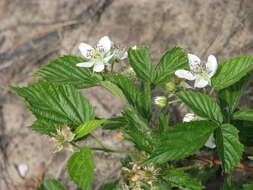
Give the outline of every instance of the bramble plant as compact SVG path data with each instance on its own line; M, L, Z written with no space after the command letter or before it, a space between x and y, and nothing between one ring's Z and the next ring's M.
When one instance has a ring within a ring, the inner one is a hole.
M161 58L158 64L153 66L148 48L144 46L129 48L127 52L116 45L106 36L101 38L94 48L86 43L81 43L79 47L83 57L71 56L60 57L38 70L34 75L40 77L39 81L24 87L10 87L26 101L29 110L38 118L29 128L38 133L49 136L54 145L54 153L66 148L74 152L67 162L67 171L70 177L80 189L91 190L96 165L93 160L93 151L103 151L109 153L123 153L128 155L122 162L121 178L103 185L98 190L167 190L171 189L194 190L204 189L209 178L218 175L224 180L220 190L232 190L236 189L253 190L253 178L245 178L233 182L233 172L235 168L246 172L253 173L253 169L241 161L253 159L252 153L248 149L253 143L253 109L239 109L238 105L247 83L252 77L253 57L247 56L236 57L218 64L214 55L208 56L207 62L202 62L196 55L188 54L182 49L177 47L166 52ZM78 89L100 86L117 96L125 103L125 107L120 116L111 118L100 118L96 117L93 107ZM108 147L92 133L99 125L104 130L118 130L122 133L125 140L132 142L134 146L132 150L115 150ZM173 115L166 114L163 110L173 104L187 106L191 111L183 117L181 123L172 122ZM54 179L48 179L42 182L38 190L62 190L66 189L61 183ZM97 143L97 147L80 147L80 143L90 137ZM152 97L156 88L162 96ZM115 65L125 70L116 69Z

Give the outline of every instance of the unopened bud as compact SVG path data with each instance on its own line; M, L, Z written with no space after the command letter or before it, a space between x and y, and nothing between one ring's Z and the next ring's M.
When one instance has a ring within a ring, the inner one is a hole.
M164 96L158 96L154 98L154 104L160 107L165 107L168 103L168 99Z
M169 93L173 93L174 92L176 88L176 84L173 82L168 82L168 84L167 82L165 87L167 92Z

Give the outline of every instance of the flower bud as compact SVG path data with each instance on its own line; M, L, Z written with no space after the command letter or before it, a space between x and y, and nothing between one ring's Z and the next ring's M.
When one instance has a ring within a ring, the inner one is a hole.
M166 97L164 96L158 96L154 98L154 104L160 107L165 107L168 103L168 101Z
M173 93L174 92L176 88L176 84L175 83L171 81L171 82L166 83L166 86L165 87L167 92L169 93Z

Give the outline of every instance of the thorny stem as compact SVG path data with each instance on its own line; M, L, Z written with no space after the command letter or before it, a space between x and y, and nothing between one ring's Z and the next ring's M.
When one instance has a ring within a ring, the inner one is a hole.
M92 150L97 151L101 151L113 153L129 153L136 154L140 152L136 150L115 150L106 148L92 147L81 147L76 144L72 142L71 144L75 147L79 149L86 148L90 148Z

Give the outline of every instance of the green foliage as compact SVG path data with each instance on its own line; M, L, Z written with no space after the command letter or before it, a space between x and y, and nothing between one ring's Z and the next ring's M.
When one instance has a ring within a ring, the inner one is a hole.
M28 126L28 128L38 133L49 135L51 135L51 134L56 132L56 130L57 124L56 124L52 122L41 119L36 120L31 126Z
M54 179L47 179L45 180L44 180L42 184L41 184L39 188L36 189L38 190L66 190L66 188L58 181Z
M232 181L232 177L230 176L228 176L224 181L224 182L220 190L242 190L242 182L239 182L235 183Z
M151 101L150 88L149 83L142 83L141 87L139 89L133 81L121 75L115 74L111 75L106 75L105 78L114 84L118 86L123 93L126 99L127 99L128 105L130 105L136 108L141 115L149 120L151 117Z
M200 182L205 183L210 177L215 175L219 168L218 166L212 166L214 167L206 168L196 168L192 169L191 174L191 176L198 180L198 181L202 181Z
M231 122L233 123L232 124L239 130L239 134L240 142L244 144L246 146L253 146L253 122L240 120L235 120Z
M91 150L88 148L82 148L80 151L73 154L68 161L67 166L67 170L70 177L78 186L84 190L92 190L92 181L93 183L95 165L93 160L93 156Z
M116 117L114 118L107 119L103 124L102 123L103 129L113 130L118 129L125 126L127 123L127 122L124 117Z
M82 124L76 129L74 133L76 134L76 137L74 138L78 139L82 137L83 137L88 134L99 126L103 124L106 120L107 119L102 119L100 120L91 120L86 122Z
M137 111L133 108L130 107L124 111L123 114L127 122L127 123L122 129L124 133L126 139L134 143L138 149L143 150L149 153L151 153L153 150L154 139L151 136L151 132L149 128L148 129L147 121L139 115Z
M143 47L138 47L138 49L134 50L136 49L129 48L128 52L129 64L131 65L135 72L138 78L139 78L145 81L151 81L152 71L152 62L150 57L149 48L145 47L141 46Z
M220 64L217 72L215 75L212 79L212 85L215 89L220 90L225 88L235 83L241 79L243 77L252 69L253 65L253 57L247 56L241 56L243 57L238 57L230 59Z
M236 112L233 114L233 118L239 120L244 120L253 121L253 109L243 109L245 110L240 110Z
M112 181L114 182L109 182L104 184L101 186L100 187L98 190L118 190L118 181Z
M158 136L159 140L156 145L155 150L152 154L150 159L145 162L147 163L153 162L151 163L161 164L166 162L170 160L176 160L184 158L193 154L203 146L213 131L217 127L212 122L206 121L191 121L193 122L181 123L171 128L169 128L167 132L160 136Z
M241 159L243 150L243 145L240 143L238 134L238 130L233 125L229 124L224 124L216 130L216 142L218 155L220 159L222 162L222 167L224 172L226 173L230 173L234 167L238 164Z
M251 77L250 73L240 80L232 85L219 91L219 97L221 106L225 112L232 113L233 113L237 106L243 93L243 91L248 81Z
M243 185L243 190L252 190L253 188L253 181L252 183Z
M183 49L179 48L174 48L171 50L166 52L162 57L159 62L155 67L153 73L153 77L152 82L157 85L160 85L164 83L168 82L171 76L174 76L175 71L179 69L183 69L188 67L188 59L186 54Z
M77 90L73 87L68 85L62 85L58 84L39 81L39 82L32 84L27 87L19 88L21 87L12 87L13 90L20 96L26 100L29 105L28 107L39 120L43 120L48 121L56 125L60 125L67 124L75 128L86 121L90 120L94 118L94 113L93 109L91 105L85 97Z
M167 174L163 177L165 181L169 183L172 187L176 187L182 190L200 190L204 189L200 182L193 178L188 174L178 171L174 171L172 170L165 173Z
M65 84L70 84L76 87L77 88L86 88L90 87L95 86L97 85L101 77L90 70L91 69L85 68L81 68L76 66L77 63L85 62L86 60L80 57L72 56L64 56L58 58L50 63L48 65L44 66L34 73L35 76L38 76L50 82L53 82Z
M177 93L177 95L187 106L191 108L193 112L201 117L205 118L222 123L223 121L223 116L220 108L218 104L213 101L210 97L201 93L194 92L188 91L181 91Z

